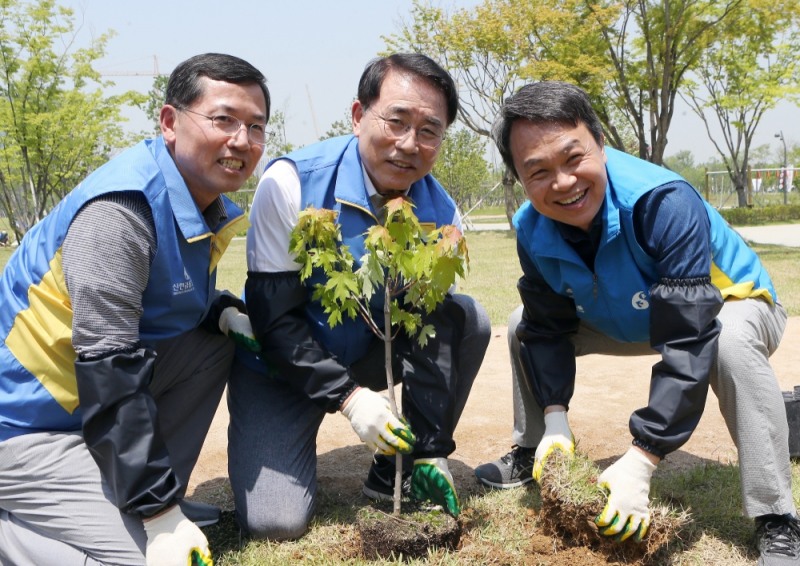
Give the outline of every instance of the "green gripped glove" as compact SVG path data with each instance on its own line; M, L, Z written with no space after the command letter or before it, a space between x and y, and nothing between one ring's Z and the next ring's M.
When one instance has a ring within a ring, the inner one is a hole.
M230 338L237 344L252 352L261 352L261 347L254 334L248 315L241 312L235 307L231 306L224 309L220 315L219 322L219 328L222 333Z
M191 566L213 566L213 560L210 552L202 552L198 550L193 550L191 558Z
M441 506L455 518L460 514L460 507L452 476L449 470L446 458L421 458L414 461L411 483L411 494L415 499L428 501Z

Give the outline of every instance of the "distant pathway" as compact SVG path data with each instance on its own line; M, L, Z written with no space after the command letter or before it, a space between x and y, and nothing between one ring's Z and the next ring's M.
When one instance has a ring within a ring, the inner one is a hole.
M800 247L800 223L796 224L788 224L761 226L751 226L735 227L735 229L744 239L754 243L779 245L793 247ZM475 222L483 217L475 217L466 226L466 231L502 231L510 229L508 223L499 221L502 217L493 216L484 218L491 218L492 222Z

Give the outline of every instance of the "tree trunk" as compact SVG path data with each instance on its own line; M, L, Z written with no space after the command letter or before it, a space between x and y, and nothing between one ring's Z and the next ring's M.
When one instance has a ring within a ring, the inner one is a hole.
M509 225L513 230L512 218L514 214L519 206L516 196L514 192L515 178L509 168L505 166L502 180L504 191L504 195L506 214Z

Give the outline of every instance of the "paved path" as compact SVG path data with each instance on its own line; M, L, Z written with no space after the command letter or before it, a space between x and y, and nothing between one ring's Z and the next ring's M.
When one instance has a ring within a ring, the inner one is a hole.
M762 244L771 244L795 247L800 247L800 224L785 224L783 225L755 226L738 227L734 229L745 239L751 242ZM474 222L467 226L467 231L508 230L509 226L507 222L477 223Z
M752 242L763 244L771 244L795 247L800 247L800 224L786 224L784 225L754 226L739 227L734 229L745 239Z

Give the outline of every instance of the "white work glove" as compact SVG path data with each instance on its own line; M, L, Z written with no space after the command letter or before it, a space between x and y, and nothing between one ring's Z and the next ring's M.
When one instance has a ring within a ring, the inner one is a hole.
M554 411L544 415L545 427L545 432L535 452L535 457L533 469L533 478L538 482L540 482L544 465L547 459L554 450L558 449L570 456L574 455L575 448L573 435L568 424L567 415L566 411Z
M646 534L650 523L649 504L649 493L651 477L657 466L650 461L637 447L631 447L619 460L605 470L598 478L597 484L608 492L607 503L600 515L596 518L595 523L600 527L599 532L604 536L614 536L621 542L634 535L634 540L641 541Z
M147 536L146 551L146 566L186 566L192 563L192 551L196 552L203 563L209 565L213 564L206 537L198 527L183 515L178 505L159 515L143 521L145 531Z
M262 349L255 337L250 320L247 314L241 312L235 307L231 306L223 309L219 319L219 327L221 332L246 349L253 352L258 352Z
M341 409L342 414L349 419L354 430L362 441L372 450L385 455L392 455L398 452L405 454L411 453L416 439L409 425L394 416L387 398L367 388L359 388L354 392Z

